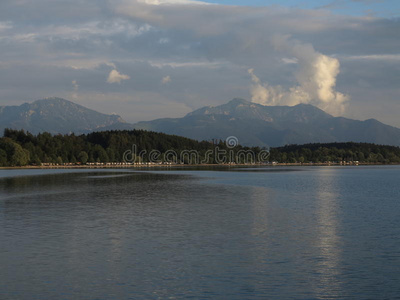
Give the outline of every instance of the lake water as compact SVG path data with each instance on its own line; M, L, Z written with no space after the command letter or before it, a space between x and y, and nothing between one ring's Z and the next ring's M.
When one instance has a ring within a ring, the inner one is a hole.
M0 299L293 299L400 299L400 166L360 167L312 167L158 171L108 170L0 170Z

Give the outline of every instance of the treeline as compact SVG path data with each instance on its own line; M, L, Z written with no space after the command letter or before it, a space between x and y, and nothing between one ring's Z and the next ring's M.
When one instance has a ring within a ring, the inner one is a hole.
M352 162L357 161L361 163L379 163L383 164L396 163L400 163L400 147L388 146L365 143L358 143L348 142L346 143L337 143L296 145L292 145L271 149L270 160L285 163L310 163L345 162Z
M216 163L221 163L214 154L217 146L220 151L226 151L229 157L226 162L230 162L230 152L235 151L234 157L242 157L234 163L250 162L247 155L237 155L242 151L253 153L256 161L260 154L264 154L263 158L270 162L287 163L325 163L329 162L336 163L342 162L379 163L385 164L394 163L400 163L400 147L386 146L363 143L337 143L321 144L291 145L283 147L271 148L269 157L265 155L265 149L258 147L246 147L238 146L231 148L222 141L214 142L205 141L201 142L178 136L141 130L96 132L84 135L52 135L48 133L33 135L25 131L6 129L3 136L0 140L0 167L51 164L59 164L116 163L124 162L124 154L128 150L132 150L132 146L136 145L136 154L144 153L151 154L153 150L157 150L161 154L171 151L179 155L184 151L195 151L199 156L199 162ZM136 157L135 162L147 162L155 157L150 155L140 156ZM189 157L176 157L176 163L189 163ZM160 155L157 159L162 162L164 157ZM213 155L206 154L213 150Z
M141 157L140 153L150 153L154 150L158 150L161 154L167 151L172 151L178 154L185 150L195 150L199 155L199 161L206 160L206 155L209 163L215 163L215 157L207 155L207 151L215 149L216 145L221 149L229 150L225 143L219 140L218 144L206 141L199 142L191 139L178 136L141 130L96 132L84 135L77 136L73 134L65 135L52 135L48 133L42 133L37 135L33 135L22 130L5 129L3 138L0 138L0 166L17 166L51 164L76 164L99 163L118 163L124 161L124 153L128 150L132 150L132 146L136 144L136 149L138 156L136 161L145 162L153 158L148 155ZM241 149L249 150L250 148L240 146L235 148L235 152ZM257 147L250 149L257 154L261 149ZM179 158L175 159L180 162ZM162 155L158 158L162 159Z

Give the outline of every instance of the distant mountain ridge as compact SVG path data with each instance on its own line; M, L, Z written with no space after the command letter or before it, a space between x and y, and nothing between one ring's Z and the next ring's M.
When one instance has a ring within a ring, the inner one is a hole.
M219 106L210 106L204 107L187 114L187 117L193 116L210 115L228 115L234 118L245 119L257 119L269 122L291 122L295 121L308 123L307 122L330 118L334 117L314 106L306 104L301 104L294 106L266 106L250 102L243 99L236 98L227 103Z
M354 120L341 117L334 117L314 106L306 104L301 104L294 106L265 106L236 98L225 104L217 106L209 106L198 109L181 118L165 118L131 124L124 121L120 116L103 114L61 98L48 98L16 106L0 106L0 133L6 128L23 129L35 134L46 131L55 134L60 133L64 134L69 133L81 134L96 131L141 129L172 134L199 140L225 139L230 136L236 136L242 145L255 146L268 146L275 147L290 144L324 143L339 142L360 142L400 146L400 129L382 123L374 119L363 121Z
M170 134L174 134L200 140L223 139L232 135L236 136L241 144L252 146L280 146L290 144L323 143L336 142L363 142L400 146L400 129L382 123L373 119L362 121L354 120L341 117L334 117L314 106L306 104L301 104L294 106L265 106L240 99L234 99L226 104L214 107L209 106L198 109L182 118L170 119L159 119L147 122L140 122L135 124L135 128L162 132Z
M63 134L73 132L77 134L86 133L97 130L118 129L125 129L130 126L118 115L109 115L103 114L72 102L61 98L45 98L47 99L38 100L31 103L25 103L19 106L0 106L0 132L2 133L5 128L19 129L23 129L34 134L45 131L55 134L61 133Z

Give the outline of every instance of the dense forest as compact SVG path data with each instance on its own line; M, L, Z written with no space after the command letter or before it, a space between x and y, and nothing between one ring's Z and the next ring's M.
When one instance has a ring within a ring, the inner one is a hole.
M285 163L308 163L345 162L376 163L384 164L395 163L400 163L400 147L380 145L365 143L358 143L348 142L346 143L338 143L295 145L290 145L283 147L269 149L271 151L270 160Z
M239 145L233 147L223 141L198 141L178 136L141 130L96 132L85 135L53 135L46 133L35 135L19 130L6 129L3 136L0 140L0 163L1 167L52 164L60 165L69 164L119 164L127 161L126 153L130 154L130 163L164 163L168 162L181 163L227 163L231 162L240 163L249 162L308 163L344 162L375 163L400 163L400 147L386 146L363 143L343 143L292 145L267 150L256 147L243 147ZM192 152L198 153L198 157L194 160L190 160ZM248 159L248 153L254 153L253 158ZM221 155L214 155L217 148ZM268 151L270 155L265 155ZM132 153L136 154L133 158Z
M137 157L132 161L132 156L128 155L129 162L134 163L157 162L161 164L164 160L164 154L169 151L168 161L178 163L216 163L214 155L207 155L207 151L213 151L216 147L227 153L230 148L222 141L197 141L179 136L141 130L130 130L97 132L77 136L73 134L65 135L52 135L48 133L33 135L22 130L5 129L4 135L0 140L0 166L17 166L51 164L71 164L116 163L126 162L124 155L127 151L132 153L134 144ZM261 149L257 147L251 148L239 146L234 149L235 153L241 149L254 151L257 156ZM196 160L191 155L194 150L198 156Z

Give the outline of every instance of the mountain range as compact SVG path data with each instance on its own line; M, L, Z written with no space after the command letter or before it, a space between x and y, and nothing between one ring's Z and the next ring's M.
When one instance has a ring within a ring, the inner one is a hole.
M307 104L301 104L294 106L265 106L240 99L234 99L226 104L214 107L210 106L196 110L182 118L170 119L159 119L135 124L135 128L157 131L184 136L200 140L205 139L224 139L232 135L238 138L239 142L244 145L255 146L280 146L288 144L322 143L335 142L364 142L400 146L400 129L382 123L374 119L363 121L354 120L342 117L334 117L314 106Z
M306 104L301 104L294 106L265 106L240 99L235 99L225 104L218 106L207 106L194 111L181 118L165 118L131 124L127 123L119 115L106 115L60 98L48 98L19 106L6 106L0 107L0 131L5 128L22 129L35 133L46 131L52 133L87 133L93 131L142 129L178 135L199 140L224 140L230 136L236 136L242 145L257 146L280 146L288 144L322 143L335 142L364 142L400 146L400 129L382 123L374 119L362 121L339 117L334 117L314 106Z

